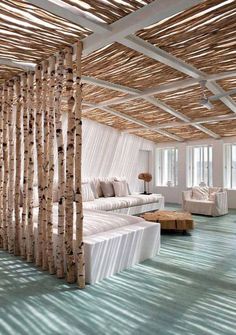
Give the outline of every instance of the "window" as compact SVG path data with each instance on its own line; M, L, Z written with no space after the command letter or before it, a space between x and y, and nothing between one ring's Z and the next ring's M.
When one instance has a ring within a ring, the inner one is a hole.
M225 144L224 149L224 167L225 165L224 174L224 186L227 188L232 189L236 189L236 144Z
M206 146L193 146L187 147L187 186L190 187L194 186L203 185L212 186L212 146L204 145Z
M178 184L177 180L178 180L177 176L178 172L178 150L175 148L160 148L162 149L157 149L156 154L156 185L159 186L175 186Z

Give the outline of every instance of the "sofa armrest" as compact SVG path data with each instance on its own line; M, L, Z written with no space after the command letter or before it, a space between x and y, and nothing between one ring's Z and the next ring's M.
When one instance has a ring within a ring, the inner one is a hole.
M215 195L215 200L216 206L221 207L222 207L223 204L227 204L227 192L225 191L221 192L217 192Z

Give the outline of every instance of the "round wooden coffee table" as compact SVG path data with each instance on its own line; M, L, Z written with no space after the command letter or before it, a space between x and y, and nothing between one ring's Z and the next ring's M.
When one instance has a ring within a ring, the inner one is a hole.
M160 210L162 211L148 212L143 214L142 217L147 221L159 222L161 226L161 229L166 230L179 230L184 232L182 233L187 233L188 230L190 230L194 229L194 222L191 214L187 212L175 211L164 211Z

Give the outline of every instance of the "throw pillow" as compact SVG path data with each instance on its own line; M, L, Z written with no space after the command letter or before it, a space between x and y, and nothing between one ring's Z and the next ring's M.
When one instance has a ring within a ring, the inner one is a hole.
M82 198L84 202L88 201L92 201L95 200L94 196L90 183L83 183L82 186Z
M115 176L114 181L120 181L124 182L122 181L126 182L128 191L128 195L131 195L131 193L129 185L127 181L124 177L116 177Z
M125 197L129 195L127 184L127 182L125 181L114 181L113 184L114 189L115 193L115 196L118 197Z
M196 200L208 200L209 194L209 188L207 187L199 187L197 186L192 188L192 198Z
M114 197L115 195L115 194L112 182L110 181L100 181L101 188L103 193L104 197Z

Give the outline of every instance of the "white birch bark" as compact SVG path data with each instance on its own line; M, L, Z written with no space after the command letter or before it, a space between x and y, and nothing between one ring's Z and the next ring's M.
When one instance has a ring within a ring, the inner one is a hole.
M8 132L9 136L8 136L9 158L9 177L8 198L8 252L10 253L14 253L14 223L13 219L14 203L14 152L14 121L13 108L14 86L14 81L10 79L9 83L9 87L8 98L9 102L8 111Z
M58 157L58 181L57 185L58 189L58 227L57 246L56 253L57 275L58 278L63 278L65 274L64 267L64 250L65 212L65 200L64 196L65 188L65 170L64 147L64 141L62 129L62 122L61 99L63 87L64 67L64 54L61 50L58 55L56 77L55 107L56 130L56 134Z
M20 206L20 190L21 168L21 142L22 138L21 125L21 116L22 118L21 109L21 84L20 77L17 77L15 81L16 103L16 139L15 154L16 162L15 169L16 167L15 178L15 231L14 250L14 254L17 256L21 255L20 254L20 223L21 219Z
M55 76L55 57L50 57L49 62L49 71L50 75L49 88L49 168L48 185L47 208L47 245L48 265L50 275L55 273L54 259L53 252L53 227L52 206L53 202L52 200L53 192L54 170L54 98Z
M28 131L29 151L29 163L28 186L28 215L27 238L27 262L34 262L34 240L33 217L33 186L34 164L34 125L35 121L34 112L34 86L33 88L34 80L34 73L30 72L28 76L28 103L29 125Z
M73 110L74 106L73 85L73 70L72 57L73 51L72 47L67 47L65 51L65 61L66 83L67 104L68 120L67 138L66 161L66 179L65 202L65 247L66 269L66 277L68 283L72 283L76 281L75 272L75 264L73 246L73 217L74 179L74 149L75 127L75 119Z
M26 238L28 219L28 186L29 164L29 147L28 130L29 126L28 107L28 86L27 82L28 80L28 76L25 72L22 77L22 94L23 98L22 102L23 122L23 132L24 154L24 158L23 181L23 207L22 211L21 232L21 257L25 259L26 257Z
M83 232L83 212L82 203L81 180L81 166L82 132L81 107L82 95L81 72L82 43L78 42L75 49L76 55L76 66L75 71L76 76L75 97L75 124L76 128L75 163L75 191L76 213L76 256L77 278L77 283L80 289L85 287L85 278L84 255Z

